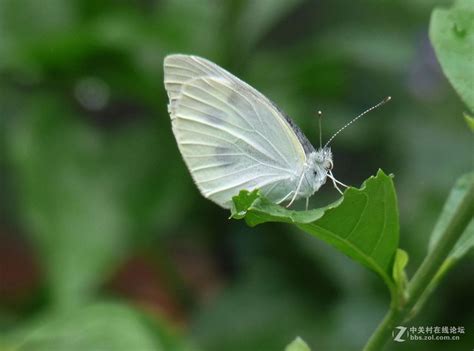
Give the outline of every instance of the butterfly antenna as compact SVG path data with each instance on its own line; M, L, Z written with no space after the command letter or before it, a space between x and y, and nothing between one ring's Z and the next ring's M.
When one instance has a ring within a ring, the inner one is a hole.
M350 121L338 130L338 131L334 133L324 146L324 148L328 146L333 139L341 132L353 123L366 114L375 109L376 109L391 100L391 99L390 95L380 102L374 106L373 106L366 110Z
M317 113L318 115L319 132L319 145L321 149L322 147L322 111L319 110Z

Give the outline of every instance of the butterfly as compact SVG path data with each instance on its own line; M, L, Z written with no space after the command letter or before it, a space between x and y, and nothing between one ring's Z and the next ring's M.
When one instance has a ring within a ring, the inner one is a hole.
M225 208L232 208L232 197L237 195L241 189L250 190L259 189L266 198L277 204L286 203L288 207L300 198L305 198L308 206L308 199L326 183L327 178L331 179L336 189L342 194L337 184L348 187L335 179L332 173L333 158L329 143L340 131L370 110L384 103L387 99L355 118L331 137L324 147L315 148L292 119L260 92L219 66L203 58L189 55L173 54L164 58L164 84L169 98L168 111L171 118L172 130L183 158L198 188L204 197Z

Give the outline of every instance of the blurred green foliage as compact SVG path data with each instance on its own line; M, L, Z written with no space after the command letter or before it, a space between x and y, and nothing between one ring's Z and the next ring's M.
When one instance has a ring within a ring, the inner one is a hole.
M127 307L108 303L89 305L85 308L76 310L72 313L59 313L48 315L31 323L19 331L12 337L14 345L19 345L13 349L20 351L25 350L45 351L56 350L66 350L70 351L81 350L99 351L108 350L132 350L155 351L178 351L189 350L170 333L165 334L160 324L156 322L151 323L135 311ZM149 328L143 327L149 323Z
M424 256L432 226L456 177L472 168L472 137L461 117L464 107L443 76L428 41L428 27L432 6L451 2L425 0L386 2L366 0L360 2L299 0L229 1L132 0L108 1L76 0L0 0L0 334L8 334L11 344L41 326L46 339L25 336L24 350L73 349L57 338L60 329L81 341L82 349L133 348L175 350L190 350L180 339L188 339L202 351L280 351L298 334L315 350L359 350L384 312L390 298L376 277L310 236L297 235L290 226L270 225L249 229L238 221L227 221L228 213L201 198L183 164L171 132L162 75L162 60L166 54L177 52L201 55L223 66L278 103L301 126L311 140L317 141L314 113L323 109L325 138L353 116L390 94L394 100L339 136L333 144L336 178L357 186L379 168L395 174L401 221L401 247L410 253L409 274ZM449 344L450 350L465 350L473 341L472 288L473 260L464 260L451 273L413 325L464 325L467 333L459 342ZM328 186L312 198L311 208L332 203L339 195ZM96 325L104 334L85 339L77 323ZM391 345L392 350L421 350L426 344ZM444 343L429 343L430 350L446 350ZM160 323L145 322L147 317Z
M473 89L474 76L473 69L474 61L472 57L474 53L474 23L473 19L474 7L474 2L467 0L457 0L454 6L448 9L438 8L433 11L430 23L430 37L436 51L436 53L445 74L460 96L469 108L471 112L474 112L474 87Z
M457 208L471 185L474 184L474 173L470 173L461 177L456 183L451 191L442 211L441 215L436 223L429 244L429 251L433 251L433 248L440 239L441 234L445 229L449 221L454 214L453 209ZM456 262L469 252L474 246L474 219L472 219L460 239L455 246L449 256L448 259Z

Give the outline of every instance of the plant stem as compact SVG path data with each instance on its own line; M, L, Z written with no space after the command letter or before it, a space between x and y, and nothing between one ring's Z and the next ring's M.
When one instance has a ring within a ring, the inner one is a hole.
M390 337L393 329L399 324L400 315L399 311L395 308L391 307L390 309L376 329L365 346L363 351L380 351L381 349L386 343Z
M393 329L407 320L413 317L413 309L438 272L447 257L471 220L474 212L474 184L470 184L469 188L463 197L436 245L431 252L427 255L422 263L409 283L407 288L408 296L403 306L392 306L382 321L371 336L363 350L366 351L380 351L390 338Z
M412 308L433 278L435 277L438 271L472 218L474 211L474 185L470 183L470 186L454 214L433 250L426 257L410 282L408 286L408 293L411 298L407 307Z

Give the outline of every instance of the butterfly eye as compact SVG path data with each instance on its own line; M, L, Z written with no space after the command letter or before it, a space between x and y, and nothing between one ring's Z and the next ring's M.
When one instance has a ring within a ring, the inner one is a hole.
M333 164L332 160L329 159L325 161L324 166L325 169L331 171L333 168Z

